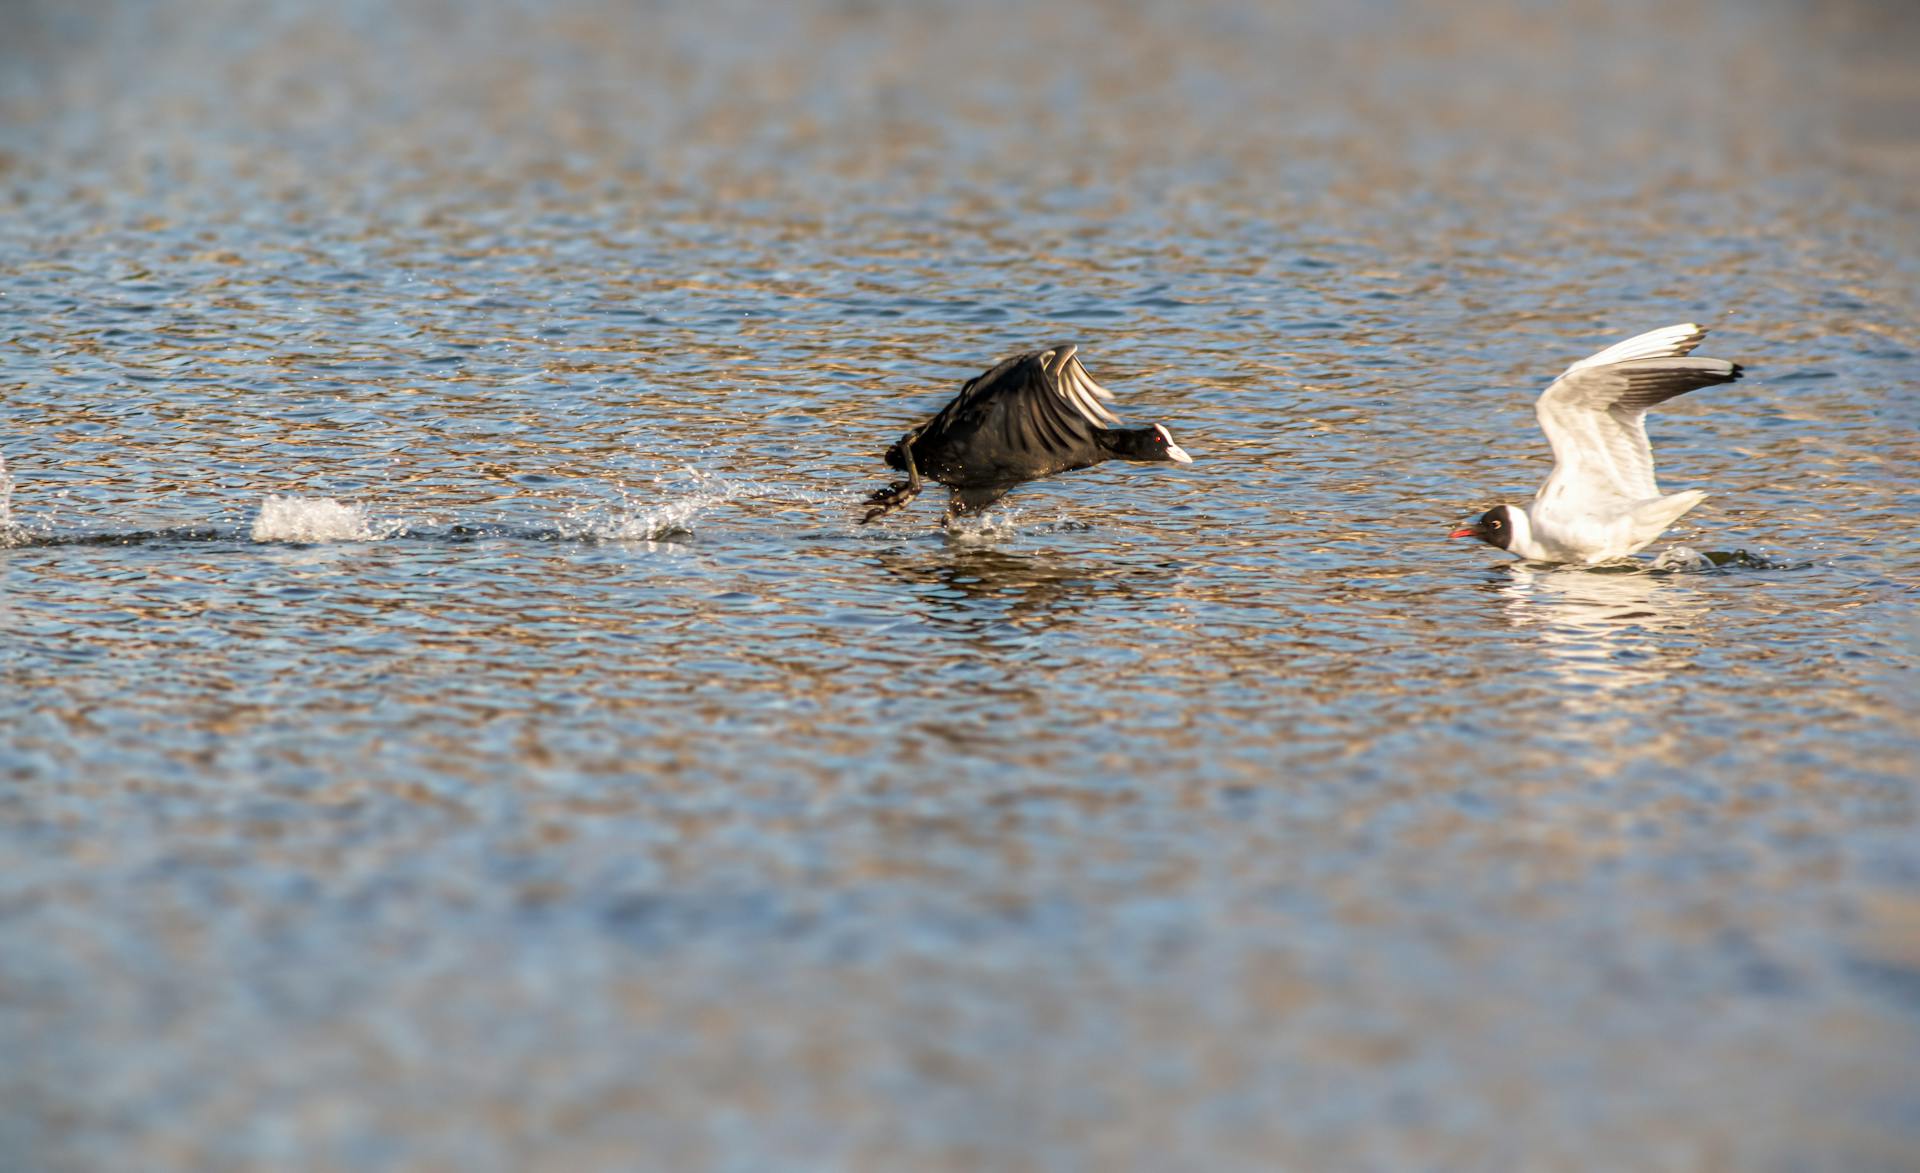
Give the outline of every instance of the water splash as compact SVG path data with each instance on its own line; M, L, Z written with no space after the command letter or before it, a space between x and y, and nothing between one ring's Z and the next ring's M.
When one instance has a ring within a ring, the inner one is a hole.
M603 520L589 529L586 536L602 541L651 541L692 537L692 522L710 503L701 500L687 499L647 508L630 509L619 515Z
M1003 545L1025 536L1090 533L1097 527L1093 524L1062 511L1046 518L1037 511L1015 505L997 507L987 512L953 519L945 528L944 534L949 544L960 546L992 546Z
M784 486L733 479L686 466L680 471L693 482L689 488L669 489L665 498L639 503L635 495L622 487L620 508L612 512L595 512L576 518L572 525L563 528L563 536L590 541L656 541L682 539L693 536L695 521L716 507L750 499L815 504L822 499ZM666 477L655 477L655 484L667 485Z
M1664 551L1644 569L1650 573L1707 573L1728 569L1783 570L1796 569L1803 565L1777 559L1764 554L1754 554L1744 549L1732 551L1700 551L1686 546L1675 546Z
M960 546L997 546L1013 540L1022 534L1022 522L1026 515L1025 510L1018 507L1005 507L985 513L955 518L945 527L945 537L949 544Z
M0 544L10 544L14 534L14 528L11 516L11 499L15 483L7 470L4 455L0 455Z
M251 537L254 542L308 543L376 541L404 532L405 526L396 520L374 520L363 506L339 502L335 499L269 495L264 499L251 531Z
M1647 568L1653 572L1697 572L1715 569L1715 562L1709 555L1689 547L1675 546L1662 552Z

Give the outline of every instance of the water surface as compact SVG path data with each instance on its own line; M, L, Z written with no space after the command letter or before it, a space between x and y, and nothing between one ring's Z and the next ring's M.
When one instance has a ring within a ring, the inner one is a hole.
M1892 5L1575 4L1533 13L1380 2L1273 15L1229 5L250 5L27 7L0 56L0 453L14 482L0 600L0 1164L23 1168L1576 1168L1909 1168L1920 1132L1920 717L1914 701L1920 258L1911 25ZM1750 378L1666 405L1651 427L1665 485L1713 492L1670 541L1743 559L1693 574L1532 569L1443 536L1459 518L1531 492L1548 467L1530 401L1564 365L1630 333L1690 319ZM1195 465L1104 467L1021 489L974 535L941 534L937 494L871 528L855 524L889 441L1005 352L1070 338L1131 420L1167 422Z

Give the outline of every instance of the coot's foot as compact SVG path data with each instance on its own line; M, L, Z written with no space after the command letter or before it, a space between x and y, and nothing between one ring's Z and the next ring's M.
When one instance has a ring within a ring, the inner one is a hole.
M922 484L910 480L895 482L871 495L867 502L871 507L862 518L862 524L869 523L908 504L921 490Z

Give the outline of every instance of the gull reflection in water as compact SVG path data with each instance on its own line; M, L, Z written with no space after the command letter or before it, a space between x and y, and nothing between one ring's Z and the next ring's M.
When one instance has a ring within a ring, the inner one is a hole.
M1544 571L1515 565L1508 581L1500 586L1506 619L1517 629L1537 633L1540 658L1560 680L1572 686L1570 703L1578 705L1580 697L1603 697L1627 689L1657 683L1692 666L1699 620L1711 609L1711 598L1680 576L1631 571L1564 568Z

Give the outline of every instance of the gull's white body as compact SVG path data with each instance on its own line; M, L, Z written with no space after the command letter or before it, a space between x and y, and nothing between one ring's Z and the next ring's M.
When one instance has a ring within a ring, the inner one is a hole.
M1691 490L1667 496L1654 498L1626 507L1595 511L1578 507L1544 505L1539 498L1513 514L1515 531L1507 550L1529 561L1574 564L1592 564L1626 557L1648 546L1682 516L1707 498L1705 491Z
M1638 335L1573 364L1541 394L1535 412L1555 456L1555 467L1528 505L1508 508L1513 528L1505 549L1521 558L1544 562L1590 564L1624 557L1643 549L1708 495L1696 490L1664 495L1657 485L1644 420L1647 408L1688 391L1737 379L1741 368L1728 360L1688 357L1707 331L1686 322Z

